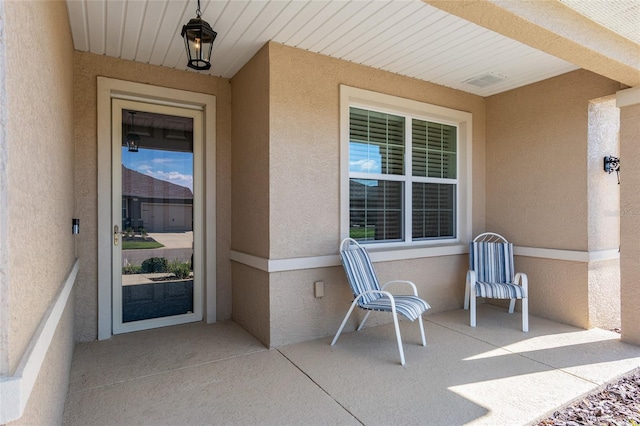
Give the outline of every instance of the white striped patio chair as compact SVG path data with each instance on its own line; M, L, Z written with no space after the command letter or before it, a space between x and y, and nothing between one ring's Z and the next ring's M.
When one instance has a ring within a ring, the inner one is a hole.
M427 302L418 297L416 285L412 282L393 280L380 287L375 271L365 248L352 238L345 238L340 245L340 255L354 299L330 346L334 346L356 305L367 312L362 322L358 327L357 332L362 329L372 311L380 311L392 313L401 361L401 365L406 365L397 315L398 313L412 321L418 319L423 347L426 343L422 315L430 306ZM413 295L394 295L384 289L395 282L408 285L412 290Z
M464 308L470 310L470 327L476 327L476 297L499 299L510 299L509 314L514 313L516 299L522 300L522 332L529 332L528 319L528 279L526 273L514 273L513 244L508 242L503 236L495 233L484 233L477 236L469 246L469 258L470 268L467 273L466 282Z

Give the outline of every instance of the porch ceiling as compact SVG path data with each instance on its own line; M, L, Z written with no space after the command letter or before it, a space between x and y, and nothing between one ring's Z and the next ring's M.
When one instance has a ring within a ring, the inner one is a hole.
M210 75L231 78L268 40L434 83L482 96L488 96L568 72L586 66L572 63L446 12L420 0L317 0L309 1L291 0L201 0L202 17L219 33L214 46ZM180 36L181 26L195 16L196 2L188 0L66 0L75 49L130 60L179 69L187 69L183 42ZM601 2L609 10L618 5L638 4L635 0L623 2ZM495 81L492 85L481 86L489 80ZM570 7L580 7L575 0ZM437 6L439 1L428 0Z

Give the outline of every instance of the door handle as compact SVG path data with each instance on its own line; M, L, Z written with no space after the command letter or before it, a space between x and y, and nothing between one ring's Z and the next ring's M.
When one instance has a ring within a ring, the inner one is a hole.
M116 247L119 243L119 238L120 234L118 225L114 225L114 238L113 242Z

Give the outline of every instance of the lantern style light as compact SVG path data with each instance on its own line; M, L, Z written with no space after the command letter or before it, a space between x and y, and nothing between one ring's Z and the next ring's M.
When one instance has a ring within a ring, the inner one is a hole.
M131 126L129 131L126 136L126 144L129 152L138 152L139 145L140 141L140 136L136 133L133 132L135 131L134 124L134 117L136 112L132 111L128 111L131 116Z
M187 24L183 26L181 34L184 39L188 60L187 66L193 69L200 70L207 70L211 68L210 60L211 56L213 43L217 34L205 20L201 19L200 0L198 0L198 4L196 12L197 17L190 20Z

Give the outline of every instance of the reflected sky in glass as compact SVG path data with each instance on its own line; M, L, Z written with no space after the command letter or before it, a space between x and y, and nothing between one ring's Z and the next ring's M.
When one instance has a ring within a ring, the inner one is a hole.
M139 152L129 152L127 148L123 146L122 151L122 163L127 168L160 180L166 181L180 186L187 187L193 192L193 153L189 152L168 151L152 149L139 148Z
M371 173L382 174L382 157L380 153L380 146L361 142L350 142L349 147L349 172L366 173Z

